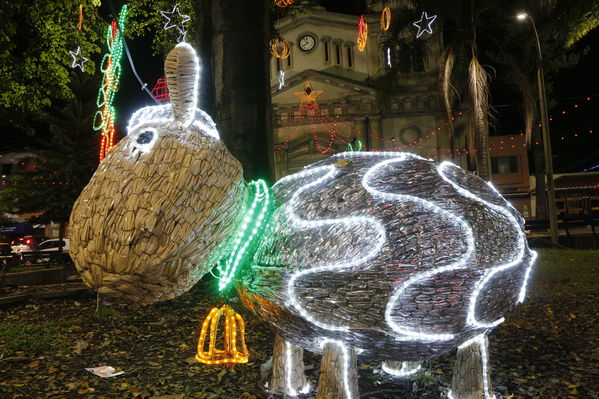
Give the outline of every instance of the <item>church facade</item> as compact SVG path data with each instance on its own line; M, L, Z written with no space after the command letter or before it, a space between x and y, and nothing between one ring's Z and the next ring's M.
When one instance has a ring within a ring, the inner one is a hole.
M411 74L398 91L382 100L373 83L393 64L392 49L383 47L384 32L381 27L381 5L371 4L370 13L363 17L369 29L363 52L358 45L358 16L329 12L319 7L309 8L299 16L282 18L276 25L281 38L288 42L290 55L286 58L271 57L271 88L274 124L275 175L277 179L301 169L305 165L327 157L334 153L351 149L411 151L435 159L447 157L443 150L449 147L444 121L445 115L439 102L437 60L441 50L439 43L429 43L429 65L424 65L423 70ZM421 40L441 40L425 34Z

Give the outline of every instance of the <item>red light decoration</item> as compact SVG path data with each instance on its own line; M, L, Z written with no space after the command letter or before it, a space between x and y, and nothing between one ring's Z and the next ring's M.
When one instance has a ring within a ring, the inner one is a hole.
M296 1L294 0L274 0L274 4L279 7L282 8L284 8L291 5Z
M154 87L151 91L151 93L157 101L161 102L170 100L170 95L169 93L167 84L166 79L162 78L159 78L156 83Z
M364 51L366 47L367 39L368 32L367 23L365 22L364 15L361 15L359 21L357 25L358 30L357 45L359 51Z

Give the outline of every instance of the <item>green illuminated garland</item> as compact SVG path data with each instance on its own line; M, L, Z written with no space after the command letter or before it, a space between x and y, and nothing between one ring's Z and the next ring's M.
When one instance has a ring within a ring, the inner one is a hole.
M220 274L219 281L219 291L223 291L227 287L234 277L239 266L248 258L252 255L266 223L271 204L270 191L265 181L260 179L249 183L253 198L251 204L244 209L244 216L239 227L234 236L228 255L219 261L218 270Z

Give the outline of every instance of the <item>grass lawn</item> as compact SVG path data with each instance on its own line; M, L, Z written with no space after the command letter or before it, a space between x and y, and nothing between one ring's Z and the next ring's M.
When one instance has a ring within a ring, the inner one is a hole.
M274 339L268 328L243 310L251 363L226 369L200 364L194 359L200 323L217 300L210 299L206 286L200 283L195 289L175 300L146 307L139 307L116 304L101 307L97 314L95 297L43 300L0 308L0 398L144 398L167 399L200 398L236 399L267 398L260 386L266 379L259 366L269 359ZM507 398L599 398L599 311L597 307L599 275L599 252L575 250L542 250L531 278L527 301L505 317L507 321L490 334L491 369L495 392ZM363 398L440 398L450 385L454 354L424 362L422 371L414 379L399 381L378 374L378 364L360 363L360 390ZM109 364L126 374L110 379L101 379L83 369ZM319 356L305 353L308 377L317 381Z

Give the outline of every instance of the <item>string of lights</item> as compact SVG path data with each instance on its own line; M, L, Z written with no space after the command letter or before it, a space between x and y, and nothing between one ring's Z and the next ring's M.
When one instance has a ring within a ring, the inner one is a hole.
M274 151L276 153L286 148L289 143L289 137L295 137L295 133L299 127L310 124L315 146L320 153L327 154L333 147L336 140L346 144L352 140L339 133L338 123L346 130L350 130L354 136L360 136L361 132L351 125L339 122L339 112L334 119L320 113L317 107L310 105L305 105L288 117L285 123L281 119L277 120L280 129L284 130L285 140L277 146ZM438 126L427 134L406 144L398 144L395 138L388 139L368 133L370 142L377 142L385 148L379 150L377 145L363 148L364 150L375 151L402 151L411 149L429 151L429 157L436 159L440 156L465 155L476 151L476 149L470 150L466 147L457 148L431 147L424 146L425 143L447 127L448 123L444 122L442 126ZM492 141L487 149L491 152L496 152L530 146L517 138L525 136L523 131L508 136L506 140ZM592 126L587 125L577 129L573 132L554 137L562 142L575 139L580 139L593 134ZM568 109L580 110L583 104L591 102L593 97L587 96L581 101L577 101L560 111L556 116L551 118L551 122L557 122L559 118L569 115ZM329 135L329 144L325 147L321 146L317 133L322 130L324 125ZM456 112L452 118L452 122L465 115L461 112ZM534 141L531 145L542 145L541 141ZM291 132L284 129L292 127ZM314 123L320 124L320 130Z

